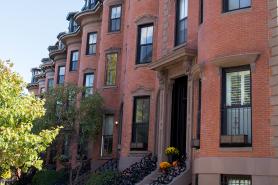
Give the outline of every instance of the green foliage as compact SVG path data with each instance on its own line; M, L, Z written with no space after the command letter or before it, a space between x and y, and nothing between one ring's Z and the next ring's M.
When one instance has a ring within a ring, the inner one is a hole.
M46 112L44 116L37 120L35 126L33 130L35 132L37 132L44 129L55 126L62 126L66 129L72 129L74 125L74 123L78 115L78 110L76 106L77 98L79 93L83 90L74 85L68 84L69 85L55 87L44 94L43 96L45 99L45 106Z
M85 138L91 137L95 140L98 135L99 134L102 127L103 111L103 99L99 93L95 92L94 94L84 98L81 102L80 107L80 124L81 138L81 142L84 141L85 143Z
M20 175L20 171L25 172L32 166L40 170L42 166L42 161L39 156L50 145L57 135L59 131L59 128L46 130L42 130L36 134L32 132L33 124L34 120L43 116L45 112L44 107L44 101L37 98L33 95L28 95L23 93L26 84L24 84L22 78L16 73L11 71L12 65L8 62L4 62L0 61L0 134L0 173L1 178L8 178L10 173Z
M91 175L91 176L87 183L85 184L88 185L100 185L109 184L113 184L113 179L120 174L118 173L120 172L112 171L106 171L108 172L104 172L96 174Z
M43 170L36 173L32 180L32 185L49 185L62 184L66 184L68 176L64 171L60 171L58 172L54 170Z

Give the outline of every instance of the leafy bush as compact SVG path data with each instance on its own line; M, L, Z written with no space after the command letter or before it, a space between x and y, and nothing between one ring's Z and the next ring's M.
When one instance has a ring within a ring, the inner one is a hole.
M108 172L104 172L91 175L91 176L86 184L87 185L100 185L113 184L113 181L114 177L118 176L119 174L119 172L111 171L106 171Z
M32 185L65 185L67 184L68 176L64 171L60 171L58 172L54 170L43 170L36 173L32 180Z

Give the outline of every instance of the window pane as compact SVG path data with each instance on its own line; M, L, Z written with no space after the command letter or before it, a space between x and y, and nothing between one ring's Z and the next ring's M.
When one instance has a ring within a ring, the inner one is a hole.
M71 70L77 70L78 66L78 62L76 61L72 61Z
M88 52L89 56L91 54L95 54L96 52L96 44L91 44L93 45L89 45Z
M228 106L237 105L241 105L250 104L251 89L250 78L250 71L242 71L238 72L234 72L228 73L226 75L226 105Z
M240 6L240 0L229 0L229 5L228 3L229 10L234 10L239 8Z
M115 22L115 31L121 30L120 29L120 19L116 19Z
M248 7L251 6L251 0L240 0L240 8Z
M73 53L72 51L72 61L78 61L78 57L79 53L78 51L74 51Z
M95 33L91 33L89 36L89 44L95 44L97 41L97 34Z
M188 15L188 0L179 0L179 20L181 20L187 17Z
M151 44L153 41L153 26L151 26L147 28L147 37L146 42L147 44Z
M119 7L113 7L111 11L111 19L120 18L121 14L121 6L117 6Z
M48 79L48 89L50 89L54 87L54 79Z
M64 67L59 67L59 75L64 75L65 73L65 67L63 66Z
M113 130L114 116L110 115L106 115L105 118L103 128L103 135L113 135Z
M143 44L147 44L147 33L148 29L147 31L148 27L143 27L145 28L141 28L141 42L139 43Z

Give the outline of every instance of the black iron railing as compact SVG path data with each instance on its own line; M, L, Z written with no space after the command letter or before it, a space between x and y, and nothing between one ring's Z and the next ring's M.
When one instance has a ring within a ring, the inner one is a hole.
M101 185L133 185L141 181L147 176L153 172L157 167L157 158L151 154L146 155L141 161L135 163L128 168L123 171L104 183L104 184Z
M118 160L116 159L111 159L107 161L102 165L94 171L92 173L91 169L91 165L89 162L85 167L84 165L84 169L80 171L78 179L74 182L74 185L84 185L88 180L92 174L96 173L100 173L108 171L117 171L118 169ZM110 185L112 185L111 183Z
M173 181L174 178L178 176L185 171L187 167L186 164L186 159L187 158L183 157L178 161L178 165L175 167L171 167L160 175L161 176L158 176L156 180L155 180L149 185L159 185L168 184Z
M95 173L100 173L108 171L117 171L118 169L118 159L110 159L101 166L95 170Z
M251 106L243 106L241 107L228 107L223 109L222 112L221 142L221 144L238 144L251 145L252 143L252 111Z

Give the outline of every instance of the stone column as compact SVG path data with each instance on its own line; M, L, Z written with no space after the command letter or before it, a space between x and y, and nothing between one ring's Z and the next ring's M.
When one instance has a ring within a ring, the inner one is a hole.
M164 146L166 141L165 136L165 130L166 130L165 126L167 110L166 109L166 100L167 102L166 95L166 83L167 73L165 72L158 72L159 86L160 91L160 95L159 100L160 98L159 105L159 110L160 110L158 114L158 127L157 144L158 158L158 162L160 162L163 160L164 156Z

